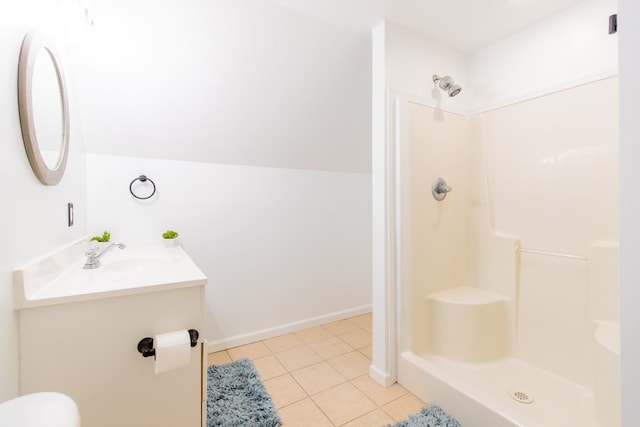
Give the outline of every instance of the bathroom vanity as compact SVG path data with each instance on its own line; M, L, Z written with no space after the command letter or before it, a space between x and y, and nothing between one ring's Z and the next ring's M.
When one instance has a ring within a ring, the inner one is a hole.
M204 347L204 293L206 278L181 247L167 248L159 247L129 248L111 251L102 258L102 266L93 270L82 269L88 244L83 240L48 255L14 272L15 302L20 318L20 394L56 390L74 399L79 408L83 427L202 426L206 415L206 357ZM143 357L137 347L141 339L168 332L188 329L198 329L201 338L190 350L190 364L155 375L153 357Z

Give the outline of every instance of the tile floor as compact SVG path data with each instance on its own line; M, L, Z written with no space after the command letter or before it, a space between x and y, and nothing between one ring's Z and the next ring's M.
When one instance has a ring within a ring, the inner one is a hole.
M208 364L223 364L242 358L248 358L252 360L273 400L285 426L302 427L346 426L351 427L379 427L405 418L426 404L398 384L384 388L373 381L368 374L371 357L371 315L367 314L348 319L330 323L258 342L209 354Z

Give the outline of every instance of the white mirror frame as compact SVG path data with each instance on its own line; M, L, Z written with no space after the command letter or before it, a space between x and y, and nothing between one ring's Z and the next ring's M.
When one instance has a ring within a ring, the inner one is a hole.
M69 111L66 87L63 71L53 43L49 41L41 30L32 30L26 34L21 47L18 70L18 100L20 120L23 139L28 158L34 173L42 184L52 186L57 184L64 174L68 157L69 141ZM62 142L57 162L53 168L49 168L43 159L37 137L35 127L33 107L33 93L32 88L35 62L38 54L42 49L46 49L54 65L56 71L60 94L62 111Z

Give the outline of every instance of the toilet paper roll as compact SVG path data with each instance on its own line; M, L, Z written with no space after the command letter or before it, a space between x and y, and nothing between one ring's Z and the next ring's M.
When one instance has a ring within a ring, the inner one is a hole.
M177 331L154 335L155 357L154 370L156 375L179 368L188 366L190 362L190 337L187 330L179 330Z

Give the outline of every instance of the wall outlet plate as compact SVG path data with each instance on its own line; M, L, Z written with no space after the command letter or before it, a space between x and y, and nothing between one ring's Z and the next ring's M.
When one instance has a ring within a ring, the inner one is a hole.
M74 208L73 203L68 202L70 203L67 204L68 212L68 226L71 227L74 225Z

